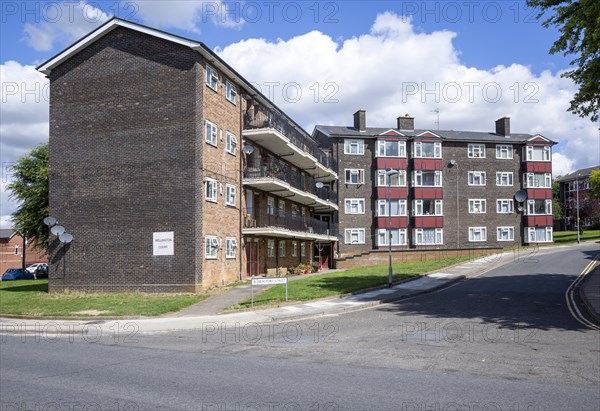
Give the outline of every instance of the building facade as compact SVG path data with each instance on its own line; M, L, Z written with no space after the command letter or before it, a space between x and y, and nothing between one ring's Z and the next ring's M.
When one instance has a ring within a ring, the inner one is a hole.
M0 276L9 268L22 268L23 262L24 246L25 248L25 264L27 265L37 263L48 263L48 258L46 254L34 248L31 243L23 241L23 238L19 232L13 229L0 229Z
M585 229L600 226L600 200L596 199L590 197L589 192L591 188L591 184L589 180L592 171L600 169L600 165L598 166L581 169L556 179L559 184L559 199L563 212L563 218L558 227L563 230L577 230L577 212L579 208L580 228Z
M389 248L390 242L394 250L503 247L515 244L552 242L552 178L551 147L555 143L540 135L516 134L510 132L510 119L505 117L496 121L495 132L420 130L414 128L414 118L407 115L397 118L394 128L367 127L365 110L355 112L353 126L316 126L312 136L331 151L333 161L338 164L340 177L336 184L341 206L337 215L341 235L336 256L343 258Z
M72 243L64 245L55 236L51 240L50 291L69 289L122 291L188 292L232 282L250 275L281 273L289 267L312 262L315 249L322 249L325 262L337 238L331 214L338 209L334 191L330 187L338 178L327 157L307 133L202 43L115 18L37 68L50 79L50 214L75 237Z

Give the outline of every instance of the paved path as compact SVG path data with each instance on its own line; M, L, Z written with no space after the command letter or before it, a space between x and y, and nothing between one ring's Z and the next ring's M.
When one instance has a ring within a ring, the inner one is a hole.
M600 265L587 274L582 286L581 291L582 298L591 315L596 319L596 323L600 324Z

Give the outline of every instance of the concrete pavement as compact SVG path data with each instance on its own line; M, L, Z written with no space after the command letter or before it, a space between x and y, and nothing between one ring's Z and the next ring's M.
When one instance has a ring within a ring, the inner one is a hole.
M589 313L594 319L597 325L600 325L600 265L599 265L587 275L582 284L580 290L580 295Z

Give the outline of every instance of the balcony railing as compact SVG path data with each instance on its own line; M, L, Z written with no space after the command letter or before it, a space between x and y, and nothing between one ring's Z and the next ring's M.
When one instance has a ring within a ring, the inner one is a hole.
M251 129L272 128L278 131L290 140L292 144L301 150L311 154L314 157L324 166L331 169L332 165L331 157L325 154L325 152L318 146L316 142L308 138L303 135L287 121L282 117L271 112L258 111L253 115L248 111L244 118L244 130Z
M338 232L338 228L337 224L323 221L310 217L288 212L283 212L278 209L268 209L253 217L250 217L254 214L249 209L244 220L244 228L284 228L293 231L322 235L336 236Z
M315 195L319 198L337 204L338 197L337 192L332 191L328 187L316 188L317 181L313 178L299 171L292 169L288 163L274 158L260 160L250 159L244 172L244 179L263 178L267 178L278 179L283 181L298 189Z

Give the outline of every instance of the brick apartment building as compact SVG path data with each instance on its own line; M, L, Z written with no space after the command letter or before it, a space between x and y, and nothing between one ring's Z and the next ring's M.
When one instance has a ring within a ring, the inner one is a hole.
M13 229L0 229L0 276L9 268L21 268L23 261L23 249L24 245L23 238L19 232ZM45 254L33 248L32 243L27 243L25 246L25 264L43 263L47 263L48 259Z
M510 118L505 117L496 121L494 132L485 132L414 129L414 118L407 115L398 118L394 128L367 127L365 110L355 112L353 126L316 126L312 136L331 151L333 161L338 164L340 177L336 184L340 203L337 219L341 236L337 251L340 258L388 249L390 238L394 249L463 248L500 247L524 243L552 242L552 179L551 148L555 143L540 135L510 133ZM517 202L514 195L523 189L528 197L522 203Z
M594 226L600 225L600 200L592 198L588 195L592 185L589 180L592 171L600 169L600 165L598 166L581 169L556 179L559 184L559 200L563 210L563 217L562 221L558 222L559 228L563 230L577 230L577 203L579 203L580 228L584 229L588 229ZM576 200L579 195L579 201Z
M50 79L50 213L75 239L65 246L55 238L51 243L50 290L137 290L155 292L187 292L235 281L248 275L271 273L312 261L316 243L325 261L331 262L332 244L337 240L332 218L338 207L332 184L338 177L325 154L310 136L204 44L120 19L114 18L37 68Z

